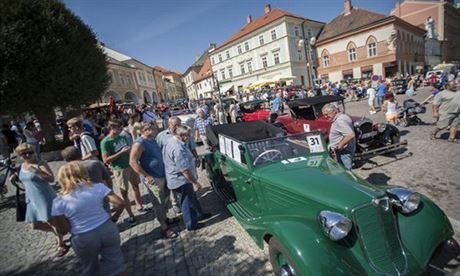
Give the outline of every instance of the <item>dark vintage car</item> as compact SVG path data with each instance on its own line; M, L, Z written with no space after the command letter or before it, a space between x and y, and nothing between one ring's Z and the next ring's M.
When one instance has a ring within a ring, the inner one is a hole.
M239 121L255 121L262 120L267 121L269 117L270 113L270 109L263 107L263 105L267 103L267 101L259 100L254 100L252 101L244 102L239 104L239 112L238 117Z
M444 268L446 262L458 256L458 244L453 238L454 232L448 219L441 209L426 197L410 190L385 184L373 185L346 170L329 156L321 132L309 132L284 136L282 130L262 121L212 126L206 131L212 151L204 155L203 159L212 187L223 200L230 211L261 249L268 244L270 260L276 275L418 275Z
M324 105L328 103L336 103L345 112L344 98L340 96L318 96L302 99L298 99L288 102L289 110L288 114L281 115L276 118L274 125L282 128L289 134L316 131L321 131L327 139L329 134L331 123L328 119L323 116L321 110ZM398 128L391 124L379 123L375 124L369 119L365 117L357 117L351 116L353 123L357 139L357 152L355 156L355 160L363 159L380 154L384 154L398 150L404 147L408 143L405 141L400 142L400 136Z
M395 79L397 80L393 80L392 82L395 87L395 90L397 94L404 94L406 92L407 88L407 84L408 84L407 80L403 79Z

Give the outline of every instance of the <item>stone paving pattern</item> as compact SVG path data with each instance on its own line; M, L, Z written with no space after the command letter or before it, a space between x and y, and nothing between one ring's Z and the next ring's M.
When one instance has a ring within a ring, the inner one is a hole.
M130 228L122 216L118 224L121 234L122 246L129 273L135 275L273 275L268 259L267 248L261 251L225 208L215 193L211 190L207 180L201 172L200 178L203 188L198 194L204 210L215 215L206 222L206 227L194 232L183 231L183 225L178 225L176 230L181 230L179 238L172 240L161 239L159 225L153 213L137 214L139 224ZM452 144L444 140L431 141L428 136L433 125L424 125L399 128L409 142L408 152L412 152L412 156L396 161L389 157L377 157L372 159L381 166L374 167L367 163L353 171L374 184L387 183L409 187L426 195L436 202L452 218L460 221L460 189L458 181L460 180L459 162L460 144ZM39 231L32 231L26 224L15 222L14 202L8 201L0 206L0 275L79 275L78 262L72 250L63 258L54 258L55 252L54 238L52 234ZM367 111L367 101L346 103L347 112L353 115L365 115L376 121L384 121L384 116L381 112L370 116ZM428 89L420 89L414 97L419 102L429 94ZM430 106L428 112L420 117L427 123L433 123ZM52 162L51 166L56 173L62 162ZM144 202L148 202L148 194L143 190ZM406 97L402 95L397 97L400 102Z

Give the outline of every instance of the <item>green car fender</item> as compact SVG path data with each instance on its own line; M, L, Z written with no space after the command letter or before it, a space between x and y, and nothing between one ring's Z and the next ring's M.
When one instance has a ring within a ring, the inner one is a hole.
M361 275L366 275L366 269L361 266L357 258L339 243L329 240L323 233L316 221L300 221L304 218L295 218L283 220L273 218L272 222L267 221L266 233L263 238L268 243L271 238L274 238L282 244L294 262L301 275L338 275L343 274L348 275L352 274Z
M412 214L406 215L399 213L397 215L401 238L404 245L419 263L421 267L426 267L428 264L436 248L444 241L452 237L454 234L453 228L444 212L428 198L422 195L421 198L421 205L418 210Z

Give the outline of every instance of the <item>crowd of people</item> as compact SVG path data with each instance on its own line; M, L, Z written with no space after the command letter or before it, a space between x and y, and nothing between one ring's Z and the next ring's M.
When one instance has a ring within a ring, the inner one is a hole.
M56 237L57 257L64 256L71 247L80 260L83 275L95 275L99 270L99 256L102 256L102 265L105 272L110 275L122 275L126 269L121 250L119 231L116 224L124 210L128 213L127 223L133 227L138 222L131 206L131 199L134 199L137 213L151 211L142 200L139 186L144 185L149 193L154 211L160 225L162 237L172 240L178 236L176 224L180 221L180 213L186 229L192 231L204 227L203 221L211 217L211 214L204 212L195 192L202 188L198 179L197 168L200 163L197 152L192 129L181 124L179 117L168 117L166 128L160 132L157 123L145 117L132 112L125 127L120 116L112 115L107 122L108 132L99 143L85 127L84 117L75 117L66 121L69 138L75 145L64 148L61 153L66 163L59 170L57 178L60 188L56 193L51 184L56 180L47 162L41 160L36 147L28 142L20 143L14 150L24 160L19 169L19 173L11 178L12 182L22 181L26 191L27 205L25 221L31 224L33 229L52 232ZM71 245L63 238L68 232L71 236ZM176 212L169 212L169 208L175 208Z
M140 185L144 185L151 196L151 204L160 225L162 237L172 240L178 236L176 223L180 221L179 217L169 215L181 213L186 230L192 231L205 226L202 222L212 215L204 212L195 192L201 188L197 172L199 162L196 140L200 140L207 146L206 128L211 125L227 123L227 114L235 123L238 110L238 102L234 101L228 107L218 100L213 104L201 99L185 106L197 114L193 128L184 126L179 118L172 115L167 104L163 102L156 106L143 105L84 112L81 116L57 123L63 138L72 141L73 145L62 150L62 156L67 163L60 168L57 177L60 188L57 193L51 185L55 180L55 176L47 163L40 158L40 146L45 142L39 122L35 120L25 123L3 124L0 139L2 143L2 153L5 157L14 149L23 160L18 173L11 181L20 181L24 184L28 203L25 219L36 230L52 232L56 237L57 256L64 256L72 247L81 262L84 276L96 274L100 265L98 256L102 256L102 264L107 274L123 274L126 268L121 251L119 233L116 224L125 210L128 216L126 222L132 226L137 225L136 214L150 211L147 202L142 201ZM440 130L450 128L449 141L455 142L460 120L459 78L449 80L440 91L433 89L433 95L425 101L433 100L433 115L437 120L436 127L430 135L434 140ZM347 169L351 169L355 145L355 136L351 118L332 104L326 104L321 111L332 123L329 139L333 157ZM397 104L393 82L384 81L360 82L348 86L340 85L341 91L365 91L371 114L381 110L389 123L397 123ZM286 101L292 100L292 95L284 87L271 90L261 90L247 96L246 100L265 99L270 103L271 112L280 114ZM340 95L338 85L329 83L319 89L298 90L293 97L301 98L324 95ZM407 89L415 90L419 84L418 79L414 76ZM71 246L64 237L67 233L71 234ZM158 122L161 118L163 130L159 131ZM131 206L131 199L134 199L136 213ZM168 212L171 207L176 212Z

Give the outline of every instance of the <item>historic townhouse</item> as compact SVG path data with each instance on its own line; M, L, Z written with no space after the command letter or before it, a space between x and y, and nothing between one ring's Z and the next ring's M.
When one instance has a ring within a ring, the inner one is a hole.
M401 3L397 0L395 8L390 14L398 17L416 26L423 28L427 30L425 45L426 63L432 67L442 62L460 62L460 6L454 4L454 0L406 0Z
M196 60L185 72L183 75L183 81L187 98L191 99L195 99L199 98L199 93L198 95L197 87L195 83L198 77L198 75L205 61L208 56L208 50L213 49L217 46L214 44L210 44L209 48L202 54Z
M338 81L345 79L353 79L368 78L373 75L378 75L384 77L392 77L398 73L407 74L415 73L417 68L423 68L424 62L424 30L394 16L388 16L353 7L350 0L344 0L344 12L338 16L326 25L319 36L316 44L318 56L318 74L322 80Z
M310 52L309 42L312 37L316 37L325 23L310 20L278 9L271 9L270 5L266 5L263 15L254 20L249 16L246 24L236 33L229 38L221 45L209 54L214 75L218 80L221 93L231 90L241 90L252 84L268 81L286 81L294 84L308 86L312 74L311 69L316 65L307 63L312 59L308 56ZM316 60L314 52L311 56Z
M135 79L136 71L137 70L122 61L131 59L131 57L125 55L115 51L101 44L101 48L102 47L107 57L106 59L110 81L109 87L108 87L106 92L103 94L102 99L104 102L108 102L109 97L111 96L117 101L128 101L136 103L139 103L139 99L143 100L138 87Z
M132 68L135 69L136 82L138 87L139 93L142 97L143 103L159 103L160 98L157 92L153 74L153 70L152 67L146 65L134 59L130 59L123 62L127 64Z
M195 85L198 96L198 98L205 98L212 97L212 95L216 92L216 82L212 73L211 69L210 58L208 57L205 61L203 65L197 75L194 83Z

